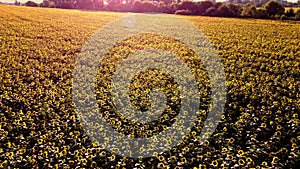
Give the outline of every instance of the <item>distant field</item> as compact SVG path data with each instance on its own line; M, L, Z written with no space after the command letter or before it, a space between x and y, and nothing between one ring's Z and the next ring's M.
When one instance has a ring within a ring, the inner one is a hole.
M296 8L293 8L295 12L299 10L300 10L300 8L298 7L294 7ZM291 8L289 7L287 7L286 6L285 11L287 11Z
M222 60L226 74L227 98L224 114L218 128L203 146L196 141L200 131L192 128L195 134L189 134L187 142L177 146L168 152L144 159L123 158L101 149L101 145L91 141L77 119L72 98L72 73L75 66L76 59L87 39L102 26L128 14L125 13L101 12L88 12L84 11L19 7L0 5L0 139L0 168L37 168L49 168L53 167L62 168L74 168L78 167L93 168L132 168L136 167L147 168L192 168L196 167L217 168L227 167L246 168L295 168L299 164L300 148L300 122L299 118L300 106L300 23L265 20L183 16L177 16L187 20L198 27L211 41ZM117 45L108 56L112 58L124 54L128 50L137 51L143 44L156 48L166 48L180 54L190 50L173 39L157 35L147 34L130 38ZM208 82L203 78L207 75L199 70L198 77L200 81L204 79L199 85L209 88ZM203 104L209 104L210 93L200 90L200 97L206 99ZM187 53L181 57L193 63L192 56ZM107 77L99 75L97 81L107 81ZM114 114L115 109L107 109L108 114ZM133 128L127 129L139 136ZM203 108L203 115L206 116L207 109ZM99 103L108 101L97 98ZM197 124L203 124L200 118ZM117 61L109 64L117 65ZM200 66L192 69L200 70Z
M293 7L293 8L295 12L300 9L299 7ZM285 12L286 12L292 7L285 7ZM259 7L258 9L260 9Z

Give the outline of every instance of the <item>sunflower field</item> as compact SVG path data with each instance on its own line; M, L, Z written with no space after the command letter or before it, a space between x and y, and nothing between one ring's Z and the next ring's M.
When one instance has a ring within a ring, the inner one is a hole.
M221 59L226 77L226 101L221 121L210 137L202 143L197 140L207 116L211 99L211 88L204 65L193 57L193 51L176 39L155 34L142 34L122 40L106 55L106 64L99 67L96 78L97 84L95 95L104 119L117 131L133 137L152 137L165 130L176 121L181 98L177 83L170 75L155 69L148 70L135 75L130 86L130 100L135 108L142 111L149 110L151 106L148 96L153 89L162 89L167 100L166 109L156 120L143 124L127 119L122 114L117 113L111 99L111 76L120 61L130 54L146 47L171 51L182 58L196 75L201 103L198 117L190 133L184 137L182 142L171 149L162 153L153 153L153 157L141 158L131 158L122 156L106 150L102 144L92 139L80 122L72 96L73 72L77 58L86 42L99 28L129 14L121 13L19 7L0 5L0 168L146 168L175 168L179 169L216 168L295 168L300 165L300 128L299 124L300 98L300 23L292 21L279 21L189 16L176 16L188 21L199 28L208 37ZM89 101L83 98L82 102Z

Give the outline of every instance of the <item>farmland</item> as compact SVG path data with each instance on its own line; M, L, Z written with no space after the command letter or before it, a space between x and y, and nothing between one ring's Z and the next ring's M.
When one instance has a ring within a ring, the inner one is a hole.
M197 122L200 126L193 129L183 143L162 154L156 154L152 157L135 159L118 156L103 149L101 143L93 141L82 127L79 120L74 107L72 92L72 74L75 67L76 59L85 43L98 29L111 22L126 15L125 13L99 12L18 7L0 5L0 143L0 167L27 168L74 168L78 167L91 168L135 168L219 168L223 167L242 168L292 168L299 165L300 147L300 129L299 125L300 99L300 23L262 20L184 16L179 16L190 22L199 28L211 41L222 61L226 77L227 97L224 112L221 118L221 122L210 138L201 145L197 140L203 121L200 117ZM189 64L195 71L206 70L202 66L196 67L189 50L174 39L158 35L148 34L142 34L125 40L108 54L108 61L115 65L119 64L114 59L127 51L134 51L140 49L144 45L154 48L168 49L181 56L185 62L191 60ZM205 80L207 73L199 71L196 80L204 82L198 87L203 90L199 96L205 99L204 104L209 104L210 96L206 90L210 88ZM145 77L155 77L157 70L141 73L134 83L137 87L142 84ZM143 133L139 133L124 124L116 125L115 129L121 131L121 127L126 129L125 133L135 133L135 136L146 137ZM171 83L167 89L176 97L176 84L172 84L172 77L164 75L167 82ZM106 76L100 76L101 71L107 72L106 67L99 67L98 83L108 83ZM113 118L113 108L108 107L106 116L108 121ZM104 103L110 99L98 94L98 103ZM207 106L202 106L201 111L204 118L206 116ZM99 85L96 90L103 91L108 89ZM158 132L167 124L158 124ZM155 86L159 82L155 81L148 86ZM131 95L136 99L136 92ZM127 120L121 119L121 123Z
M299 7L294 7L296 8L292 8L293 9L296 11L300 9ZM288 11L290 8L291 10L291 7L287 7L286 6L285 11Z

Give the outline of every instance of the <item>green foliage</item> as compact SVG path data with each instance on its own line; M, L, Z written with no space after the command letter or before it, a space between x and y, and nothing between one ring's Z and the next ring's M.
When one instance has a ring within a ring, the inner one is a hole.
M133 3L133 4L132 8L134 12L142 12L143 10L143 2L139 0L135 0Z
M60 6L60 8L65 9L72 9L74 8L74 4L77 2L74 0L66 0L62 1L58 4L56 4ZM80 6L82 10L83 9L91 9L91 6L87 5L83 6ZM86 0L84 1L91 4L91 1ZM80 4L79 2L81 1L77 1L78 4Z
M298 9L295 15L295 19L299 21L300 19L300 9Z
M40 5L40 7L49 7L49 3L50 3L48 0L44 0Z
M285 9L281 3L280 5L280 3L273 0L270 0L270 1L263 5L264 10L265 9L269 16L281 15L284 14Z
M169 4L165 4L165 3L160 1L157 8L158 12L170 14L174 14L176 12L177 8L177 4L173 3Z
M255 6L254 8L254 6L250 4L245 4L247 5L243 5L242 8L241 17L250 18L255 17L256 11L257 10Z
M267 12L265 11L267 10L261 9L257 9L255 13L254 17L260 19L267 19L269 17Z
M164 2L166 4L172 4L170 3L174 2L174 0L163 0L158 2Z
M196 5L197 3L196 2L188 1L182 1L184 2L180 2L178 5L177 10L187 10L191 11L192 14L195 14L197 10L197 5Z
M168 8L171 7L171 4L166 4L163 2L158 3L160 4L154 4L154 2L150 1L146 1L134 0L130 11L143 13L152 12L161 12L163 11L167 13L171 11L172 10Z
M223 17L235 17L236 15L227 5L223 4L223 5L218 7L215 13L216 16Z
M27 1L25 4L25 6L36 7L40 6L36 3L32 1Z
M207 9L213 6L214 5L212 1L201 1L197 3L197 10L196 14L199 15L204 15Z
M295 12L293 8L289 8L291 9L288 9L286 13L285 13L287 17L294 17L295 16Z
M239 17L241 14L242 9L241 6L233 4L229 4L227 5L229 9L233 12L234 16L235 17Z
M213 6L217 9L225 3L220 2L216 2L216 4L215 2Z
M104 8L104 4L103 0L68 0L73 3L70 3L70 7L73 5L71 4L76 4L76 7L80 9L90 9L97 10L102 9ZM113 2L109 1L107 1L111 3Z
M204 14L206 16L215 16L216 14L217 9L215 7L211 7L207 9Z
M266 0L257 2L244 1L243 4L245 5L239 5L233 4L233 1L229 1L229 4L223 2L203 1L198 2L194 1L178 1L170 0L158 1L130 0L109 0L104 2L104 0L45 0L39 5L42 7L53 7L69 9L83 9L100 10L122 12L130 12L145 13L152 12L173 14L188 15L216 16L221 17L243 17L241 18L281 19L281 17L284 13L284 7L279 3L271 0L271 1ZM291 8L286 10L285 16L289 19L295 19L294 9ZM265 2L263 8L256 9L256 8L253 4L259 5Z
M284 14L280 16L280 20L286 20L288 17Z
M176 10L175 14L178 15L192 15L192 13L189 9L185 9L183 10Z
M144 1L142 4L142 8L143 12L158 12L158 8L157 7L153 2L149 1Z

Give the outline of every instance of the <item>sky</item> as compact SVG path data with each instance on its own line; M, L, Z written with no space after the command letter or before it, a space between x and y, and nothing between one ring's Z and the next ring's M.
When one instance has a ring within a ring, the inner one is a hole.
M0 2L12 3L16 1L14 0L0 0ZM18 2L24 3L28 1L29 0L18 0ZM31 0L38 3L40 3L44 0ZM287 0L290 2L297 2L297 0ZM226 1L224 0L216 0L219 1Z

